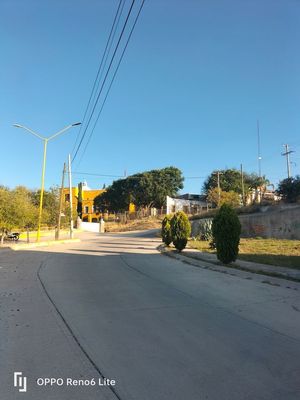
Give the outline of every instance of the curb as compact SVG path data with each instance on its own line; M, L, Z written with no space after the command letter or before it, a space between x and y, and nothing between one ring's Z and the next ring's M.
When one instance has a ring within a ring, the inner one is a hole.
M9 248L15 251L22 250L30 249L32 248L49 246L57 244L75 243L80 242L81 242L81 240L76 238L77 239L69 239L57 240L53 240L35 243L26 243L16 244L9 246Z
M300 279L289 275L274 271L275 272L271 272L260 269L253 269L241 266L237 264L226 265L221 263L222 262L208 260L201 256L196 258L186 254L182 253L177 253L176 250L171 249L167 249L164 245L160 245L156 248L160 253L166 256L185 262L185 263L206 269L210 269L210 270L224 273L224 270L226 273L226 269L237 270L250 273L287 280L296 282L300 283ZM215 266L223 269L222 270L212 267ZM204 266L199 265L199 263L203 264Z

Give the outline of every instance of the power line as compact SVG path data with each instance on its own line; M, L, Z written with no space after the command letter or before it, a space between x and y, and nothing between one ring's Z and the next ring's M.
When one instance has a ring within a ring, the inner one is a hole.
M116 29L118 25L119 21L125 2L123 2L123 6L120 13L119 12L121 4L123 0L119 0L119 2L115 16L113 22L106 44L101 60L92 89L84 114L84 116L82 120L82 124L80 127L80 129L77 134L75 142L73 147L72 152L73 153L80 135L88 110L90 106L91 100L95 91L96 84L98 80L105 56L108 55L110 48L108 49L110 42L113 42L114 34L112 35L114 29L114 33L116 32ZM117 21L117 19L118 15L119 17ZM111 36L112 40L112 41L111 40ZM107 56L106 59L107 61ZM101 75L100 78L101 80Z
M121 9L117 20L116 25L114 29L110 43L108 47L107 53L104 61L101 73L99 77L97 87L94 93L93 97L92 102L94 102L97 95L98 90L100 85L107 62L112 46L112 45L114 42L115 35L117 31L118 26L120 21L121 15L122 15L125 3L125 0L121 0L123 1Z
M89 136L82 154L80 159L78 163L78 165L80 164L88 146L95 129L105 104L111 88L114 81L117 73L128 45L133 32L140 14L142 10L145 0L143 0L131 30L120 58L109 86L101 107L91 132Z
M81 175L94 176L105 177L109 177L125 179L129 178L136 179L142 179L145 177L136 177L132 176L124 177L124 175L118 175L104 174L96 173L84 172L76 171L71 173L73 173L73 175ZM208 177L206 176L194 176L190 177L184 177L184 179L203 179Z
M107 177L121 178L124 176L115 175L103 174L93 173L83 172L79 172L75 171L77 172L73 172L73 174L80 175L88 175L92 176Z
M129 10L124 24L116 46L113 54L108 68L103 81L101 87L94 105L86 126L84 132L78 145L74 156L73 157L72 161L73 163L75 159L81 146L87 131L89 125L93 115L103 89L108 75L110 71L112 65L116 54L120 44L122 38L129 19L135 0L132 0L132 2Z

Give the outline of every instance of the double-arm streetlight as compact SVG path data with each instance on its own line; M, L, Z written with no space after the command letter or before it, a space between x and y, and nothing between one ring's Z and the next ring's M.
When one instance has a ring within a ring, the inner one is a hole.
M41 135L34 131L29 128L19 124L14 124L13 126L15 127L24 129L40 139L44 142L44 146L43 163L42 172L41 189L40 196L39 213L38 220L37 241L41 240L40 239L40 231L41 223L42 211L43 203L44 187L44 183L45 173L46 163L47 145L49 141L60 135L71 128L75 126L82 125L80 124L82 123L78 122L67 126L53 135L47 138Z

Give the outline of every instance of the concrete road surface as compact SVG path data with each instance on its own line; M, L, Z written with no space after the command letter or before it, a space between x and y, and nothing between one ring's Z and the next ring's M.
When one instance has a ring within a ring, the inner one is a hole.
M159 254L155 248L160 242L150 233L123 234L84 234L81 243L60 245L50 248L15 252L8 250L0 251L0 363L1 389L0 398L6 400L23 398L32 400L43 399L71 400L75 399L170 400L249 400L270 399L295 400L300 398L300 284L229 269L227 274L192 266ZM13 387L13 372L22 372L21 378L27 377L27 392L19 392L24 386L24 379L18 381L20 387ZM52 386L46 379L60 379L52 382ZM99 386L114 381L115 385Z

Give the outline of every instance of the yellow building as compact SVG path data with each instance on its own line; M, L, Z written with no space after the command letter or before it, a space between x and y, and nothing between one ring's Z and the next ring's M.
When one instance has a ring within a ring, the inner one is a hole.
M95 212L94 207L94 199L99 195L105 192L105 189L91 189L88 187L86 182L82 182L82 221L87 222L98 222L101 216L100 212ZM72 187L72 201L73 209L77 211L78 201L78 196L79 192L78 187ZM64 188L64 200L66 203L70 201L70 193L69 188Z

